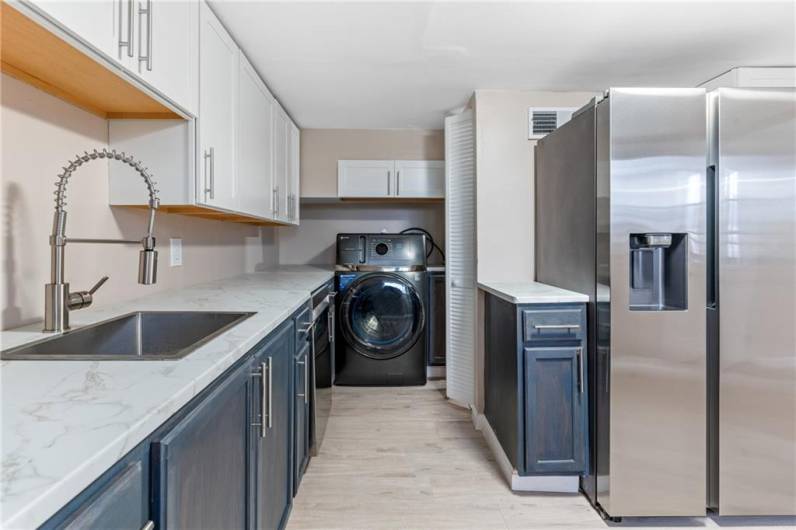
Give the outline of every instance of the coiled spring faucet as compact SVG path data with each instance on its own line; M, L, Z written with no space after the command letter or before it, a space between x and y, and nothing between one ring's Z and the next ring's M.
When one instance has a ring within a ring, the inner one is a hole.
M141 162L124 153L113 150L103 149L79 155L65 166L56 183L55 204L52 233L50 237L51 257L51 282L45 285L45 305L44 332L61 332L69 329L69 312L87 307L92 303L94 294L109 277L104 276L88 291L69 292L69 283L64 282L64 252L66 243L133 244L140 244L144 247L139 254L138 283L148 285L156 283L157 269L157 253L155 249L154 226L155 212L159 205L155 183L148 171ZM97 159L117 160L133 168L141 175L146 185L149 197L149 215L146 235L140 240L67 238L65 234L66 220L66 188L69 179L75 170L88 162Z

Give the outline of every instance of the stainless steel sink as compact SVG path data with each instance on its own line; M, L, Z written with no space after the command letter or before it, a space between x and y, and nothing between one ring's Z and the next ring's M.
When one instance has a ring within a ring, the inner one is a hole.
M146 311L127 314L102 322L63 333L59 335L0 352L0 360L166 360L182 358L203 344L255 314L251 312L190 312Z

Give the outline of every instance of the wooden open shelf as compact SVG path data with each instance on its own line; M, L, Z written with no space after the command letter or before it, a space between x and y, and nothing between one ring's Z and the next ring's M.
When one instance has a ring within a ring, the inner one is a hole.
M125 118L180 119L180 116L107 67L48 30L4 1L0 1L0 71L18 79L103 118Z
M160 205L157 211L159 212L191 216L207 219L224 221L261 226L291 226L290 224L277 222L248 216L241 214L235 214L195 205ZM148 209L149 207L145 205L115 205L114 207L130 208L137 209Z

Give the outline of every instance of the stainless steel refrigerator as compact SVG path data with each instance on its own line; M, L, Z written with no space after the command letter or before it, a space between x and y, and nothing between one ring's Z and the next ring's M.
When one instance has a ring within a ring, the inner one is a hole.
M752 89L724 88L709 93L709 220L715 236L709 245L708 290L710 413L709 446L709 506L722 515L796 515L796 89Z
M706 159L707 149L706 94L704 89L645 89L617 88L575 113L572 120L538 142L536 149L536 274L539 281L589 294L590 364L590 473L582 479L582 487L593 503L610 517L637 516L704 515L706 502L706 249Z

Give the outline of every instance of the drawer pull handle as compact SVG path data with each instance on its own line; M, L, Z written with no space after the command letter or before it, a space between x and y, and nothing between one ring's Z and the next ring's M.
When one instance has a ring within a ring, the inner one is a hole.
M534 328L538 330L553 329L580 329L580 324L551 324L547 325L539 324L534 324Z

